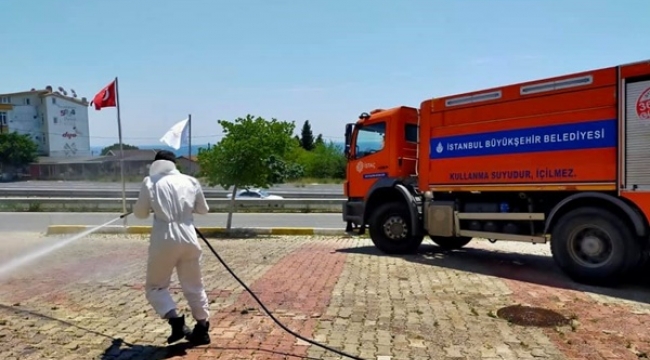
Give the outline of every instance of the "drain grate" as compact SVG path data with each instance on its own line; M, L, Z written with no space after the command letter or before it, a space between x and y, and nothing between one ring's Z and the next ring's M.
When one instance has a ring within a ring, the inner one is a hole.
M570 320L559 313L554 311L542 308L517 305L503 307L497 311L497 316L514 324L524 326L549 327L562 326L570 324Z

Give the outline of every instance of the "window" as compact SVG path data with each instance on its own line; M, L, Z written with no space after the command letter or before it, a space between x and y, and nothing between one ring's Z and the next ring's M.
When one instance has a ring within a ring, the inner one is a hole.
M357 159L378 152L384 148L384 139L386 131L386 125L385 121L380 123L377 123L360 127L357 134L355 154Z
M5 104L10 104L11 102L11 97L9 97L3 96L5 97L0 97L0 103Z
M408 142L418 143L418 126L415 124L406 124L405 127L405 140Z
M52 97L52 104L56 104L56 98Z
M30 105L30 100L29 98L25 98L24 100L24 104L26 105Z
M7 121L8 115L7 117L7 112L0 112L0 125L7 125Z

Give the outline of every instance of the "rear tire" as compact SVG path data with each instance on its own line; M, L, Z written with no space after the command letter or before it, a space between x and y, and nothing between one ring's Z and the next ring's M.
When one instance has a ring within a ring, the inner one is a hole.
M571 211L560 218L552 232L551 239L551 251L556 264L573 280L584 284L609 286L614 284L640 261L642 249L636 237L622 219L608 211L597 208L581 208Z
M407 205L400 202L391 202L380 206L375 210L371 216L368 228L373 244L381 251L388 254L404 254L416 252L423 240L423 235L415 235L415 229L411 229L410 214Z
M431 240L437 245L444 250L457 250L462 248L468 244L472 239L471 237L448 237L434 236L430 236Z

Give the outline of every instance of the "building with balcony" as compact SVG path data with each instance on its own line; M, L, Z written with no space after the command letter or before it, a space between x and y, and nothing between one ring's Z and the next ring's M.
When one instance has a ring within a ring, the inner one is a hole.
M68 96L66 91L61 88L57 91L53 91L52 87L48 86L43 90L32 89L28 91L4 94L0 94L0 133L15 132L29 135L39 148L39 155L47 157L64 157L68 158L87 157L91 156L88 109L89 103L86 98L78 99L76 94L72 90L72 96Z

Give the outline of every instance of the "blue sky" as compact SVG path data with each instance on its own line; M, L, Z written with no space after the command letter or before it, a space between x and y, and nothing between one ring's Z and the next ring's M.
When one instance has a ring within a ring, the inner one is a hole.
M153 145L173 123L193 114L193 143L215 143L221 135L217 119L230 119L249 114L297 122L297 129L309 118L315 132L335 141L342 141L345 122L355 121L360 112L402 105L417 106L428 98L624 63L650 59L650 0L458 0L454 1L416 0L136 0L87 1L2 0L0 92L13 92L48 86L74 88L78 95L90 98L117 75L119 80L124 143ZM117 142L116 109L89 110L92 146Z

